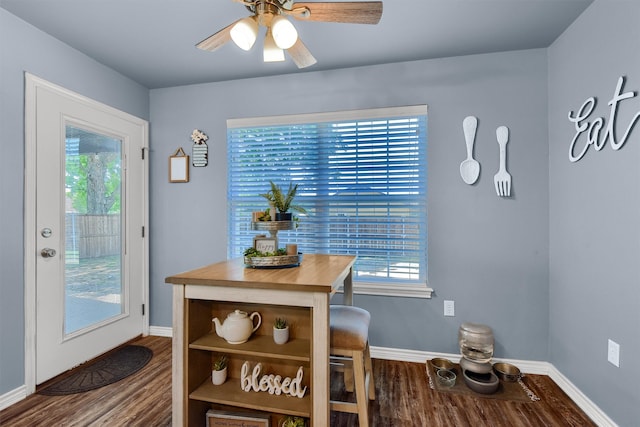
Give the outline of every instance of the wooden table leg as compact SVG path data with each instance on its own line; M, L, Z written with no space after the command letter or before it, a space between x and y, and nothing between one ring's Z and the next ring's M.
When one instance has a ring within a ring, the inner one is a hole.
M184 382L186 381L183 368L185 347L184 338L185 331L184 318L184 306L185 302L184 295L184 286L173 286L173 326L172 349L172 426L177 427L184 426L184 419L186 412L185 387Z
M318 293L314 295L312 345L313 352L312 363L312 412L311 423L312 427L324 427L329 425L329 418L330 414L329 399L330 386L329 379L330 375L329 360L329 351L330 347L329 334L329 299L327 294Z

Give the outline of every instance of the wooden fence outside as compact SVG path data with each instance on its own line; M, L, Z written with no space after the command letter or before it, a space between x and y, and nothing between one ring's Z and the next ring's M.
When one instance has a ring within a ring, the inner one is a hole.
M66 252L68 261L89 258L94 258L121 254L121 237L120 214L104 215L91 215L72 213L66 213Z

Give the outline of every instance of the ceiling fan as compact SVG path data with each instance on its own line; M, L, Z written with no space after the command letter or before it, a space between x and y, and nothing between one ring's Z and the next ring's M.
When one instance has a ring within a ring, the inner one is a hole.
M203 50L214 51L232 39L239 48L249 51L255 43L260 25L266 28L263 56L265 62L284 61L285 49L299 69L316 64L316 60L304 44L298 37L297 31L293 25L286 17L290 16L301 21L313 21L368 24L377 24L382 16L382 1L342 2L294 2L294 0L232 0L244 5L253 15L238 20L198 43L196 47Z

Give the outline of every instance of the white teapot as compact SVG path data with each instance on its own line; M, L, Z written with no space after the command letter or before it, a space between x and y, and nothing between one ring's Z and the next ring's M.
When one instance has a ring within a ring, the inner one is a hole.
M215 325L215 328L217 335L225 339L229 344L240 344L246 342L254 331L255 332L259 327L261 323L261 316L258 312L254 312L248 315L248 313L240 310L236 310L229 314L223 324L221 323L218 318L213 318L212 321ZM254 326L254 318L258 318L257 325Z

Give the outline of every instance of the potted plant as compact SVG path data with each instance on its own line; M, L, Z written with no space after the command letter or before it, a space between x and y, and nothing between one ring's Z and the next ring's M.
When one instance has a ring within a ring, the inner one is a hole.
M258 221L270 221L271 219L271 217L270 208L268 208L257 217Z
M223 384L226 380L227 376L227 372L228 358L226 355L220 355L215 361L212 366L212 384L217 385Z
M286 416L282 421L280 425L280 427L303 427L307 426L305 418L300 417L296 416Z
M284 344L288 341L289 337L289 326L287 320L284 318L276 318L274 322L273 329L273 339L276 344Z
M272 181L270 181L271 189L266 193L259 195L266 199L272 205L276 208L278 212L274 214L277 221L292 221L292 215L289 211L290 209L306 215L306 210L301 206L292 204L298 189L298 184L293 185L290 181L287 192L286 193L277 185Z

